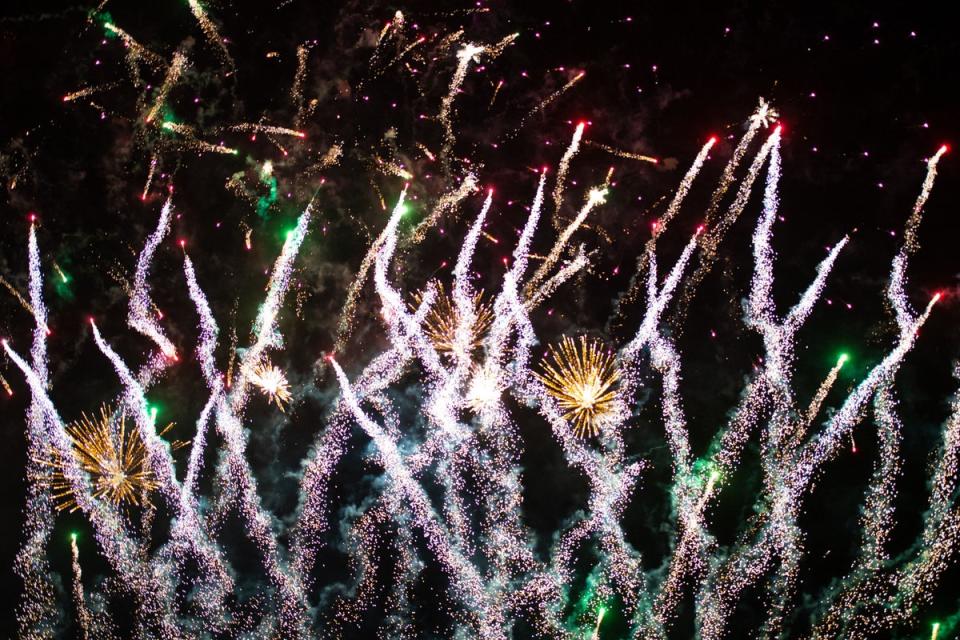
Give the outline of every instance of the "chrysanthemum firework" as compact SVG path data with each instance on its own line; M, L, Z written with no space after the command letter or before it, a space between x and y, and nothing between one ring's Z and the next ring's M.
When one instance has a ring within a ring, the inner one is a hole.
M108 405L102 405L98 414L93 417L83 414L81 418L66 427L73 444L73 454L83 470L88 472L93 489L92 496L96 498L107 500L118 506L143 505L149 493L157 487L157 482L146 461L146 449L138 432L127 427L125 415L117 412ZM65 461L57 452L51 450L48 458L40 462L45 473L40 480L50 488L58 510L76 511L78 506L70 483L64 475ZM173 423L169 423L157 434L164 435L172 428ZM186 443L178 442L171 443L175 449Z
M427 314L424 324L426 335L439 353L450 355L454 353L456 348L456 332L460 319L454 302L442 284L438 284L436 297L430 310ZM469 347L471 351L479 346L484 336L491 325L493 319L492 310L484 295L483 291L479 291L472 297L473 305L474 321L470 328L471 332ZM414 303L419 306L423 296L423 292L418 292L413 295Z
M541 364L542 373L536 374L547 388L549 393L566 412L564 416L573 426L575 432L579 437L598 435L605 421L614 415L617 409L617 385L620 375L610 352L606 351L602 343L581 335L577 340L566 336L557 347L551 345Z

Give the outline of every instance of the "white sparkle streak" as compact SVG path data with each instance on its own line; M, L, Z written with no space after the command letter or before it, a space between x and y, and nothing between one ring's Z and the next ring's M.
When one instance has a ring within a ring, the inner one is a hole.
M150 296L150 287L147 281L152 261L157 249L169 231L172 212L172 202L169 198L163 206L157 226L153 233L148 237L138 258L129 304L128 321L131 328L150 338L158 346L165 357L171 360L177 360L176 349L160 328L152 311L152 300Z

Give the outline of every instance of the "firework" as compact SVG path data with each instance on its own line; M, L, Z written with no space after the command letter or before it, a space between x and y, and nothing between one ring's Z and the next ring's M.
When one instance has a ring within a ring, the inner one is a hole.
M80 624L83 640L88 640L91 636L91 629L92 623L90 613L86 605L82 580L82 573L79 558L79 550L77 544L77 533L71 533L70 539L72 558L73 580L73 591L74 601L77 612L77 618Z
M515 137L519 132L532 117L546 109L551 104L568 91L581 80L587 74L584 72L579 72L565 83L562 87L537 103L520 121L520 123L515 129L505 136L506 139Z
M235 64L226 47L225 40L219 33L215 25L206 12L198 0L188 0L188 4L201 29L211 43L217 50L224 66L228 67L228 73L232 73Z
M560 161L558 165L552 197L554 204L554 213L553 220L555 228L559 231L560 227L559 214L570 164L579 149L580 142L586 125L584 122L580 122L576 127L570 143Z
M750 122L751 128L756 127L760 127L767 128L777 121L779 114L778 110L762 97L760 97L758 105L754 112L750 117Z
M179 80L188 65L188 61L186 56L182 51L177 51L174 55L162 84L156 94L153 105L146 115L144 119L147 124L152 123L160 112L171 90Z
M148 498L148 494L157 488L158 484L146 460L147 453L144 444L135 431L128 430L124 413L117 415L112 407L105 405L100 408L99 415L92 417L83 414L81 418L66 427L72 442L74 458L89 475L94 498L106 500L118 506L142 506ZM65 462L57 450L50 450L48 457L41 463L48 469L41 478L50 488L58 510L76 511L79 507L71 484L65 474ZM173 427L171 423L157 433L162 436ZM175 447L183 446L182 443L174 443Z
M605 350L602 343L582 336L577 340L569 337L564 338L558 347L551 346L541 365L542 372L537 375L565 412L563 417L573 424L575 433L580 437L598 435L607 421L617 412L618 397L616 384L620 377L611 353Z
M21 307L37 319L37 321L41 323L46 333L50 333L49 329L37 314L34 308L20 293L13 285L0 275L0 282L11 294L20 303Z
M485 55L490 59L497 57L505 47L515 40L518 34L512 34L494 45L482 46L470 43L464 44L457 53L458 64L449 85L448 92L441 102L440 112L438 118L444 127L444 145L440 154L441 159L446 163L455 143L455 138L452 121L454 100L465 79L469 64L473 62L478 62L481 54Z
M641 154L624 151L604 144L588 140L585 140L584 145L597 148L617 157L655 164L659 164L659 159L655 157Z
M199 152L209 152L235 155L239 153L237 149L218 144L212 144L199 139L194 128L189 126L170 121L165 121L161 126L162 130L171 131L184 137L184 146L191 148Z
M717 141L716 137L711 137L704 145L682 180L664 214L654 223L651 236L647 242L643 252L638 258L635 271L631 278L626 292L616 299L611 325L618 326L623 319L624 307L636 301L641 282L640 277L647 269L649 256L654 255L657 240L667 229L670 223L675 217L688 194L693 182L699 174L708 155Z
M277 126L255 123L242 123L228 127L230 131L262 133L272 135L280 135L294 137L302 139L307 136L303 131Z
M528 298L532 296L534 291L542 282L544 278L556 264L559 259L569 240L594 208L605 202L608 191L606 187L595 187L589 191L586 201L576 216L563 231L546 258L526 286L525 293Z
M117 83L108 83L106 84L90 87L86 87L67 94L62 97L63 102L72 102L99 92L111 89L117 86Z
M282 410L292 399L289 383L283 371L278 367L269 363L258 363L250 372L248 378L250 383L256 387Z
M436 350L441 354L452 355L458 351L456 331L460 323L460 317L452 299L447 293L442 283L439 283L437 296L424 321L424 331ZM480 290L471 297L472 312L475 318L470 325L470 335L468 340L467 355L479 347L492 323L492 307ZM414 294L410 309L415 310L423 301L423 291Z
M499 403L506 385L499 377L499 373L495 367L489 364L474 367L467 389L466 403L474 412L479 414L492 409Z

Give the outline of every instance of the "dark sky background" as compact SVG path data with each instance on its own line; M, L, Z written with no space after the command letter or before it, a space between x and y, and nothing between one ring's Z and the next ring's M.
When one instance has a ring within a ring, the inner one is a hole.
M777 293L782 309L793 304L827 247L852 234L798 347L797 396L803 404L842 350L852 356L827 404L835 407L891 345L894 324L882 305L886 277L930 155L943 143L959 143L955 78L960 44L947 3L728 3L518 2L449 3L315 2L304 0L211 3L208 8L226 38L238 71L228 78L184 2L110 1L104 8L117 24L167 60L186 38L192 67L168 101L169 116L241 150L237 156L199 155L167 145L150 197L140 201L156 133L142 127L120 44L87 18L90 5L7 0L0 11L0 274L25 293L27 214L37 212L50 313L53 396L68 421L116 395L117 381L90 337L85 317L94 316L107 339L134 362L145 353L146 341L125 327L126 297L114 274L129 278L143 240L154 227L167 186L175 186L175 238L185 238L225 341L234 325L242 346L285 231L315 192L319 210L298 263L296 283L281 323L289 347L275 357L293 381L297 399L286 417L258 401L249 410L252 458L266 506L287 517L295 506L300 461L318 432L336 384L317 361L331 346L347 288L371 239L386 221L376 190L392 204L404 181L373 171L373 154L403 159L412 170L413 209L421 215L450 182L414 146L418 141L437 151L443 131L434 118L456 62L453 55L413 57L373 78L369 43L399 7L426 37L425 54L441 35L462 26L465 41L491 43L515 31L521 35L499 58L470 72L456 103L457 156L471 158L481 183L497 188L488 231L502 242L480 244L480 285L494 291L537 183L532 167L556 166L579 120L589 121L585 139L662 159L655 167L584 146L572 167L568 210L613 167L615 187L592 221L607 231L581 230L576 238L597 250L590 273L572 280L534 320L542 342L585 331L619 345L636 326L604 333L616 295L625 288L650 228L701 146L714 133L721 139L662 249L661 265L670 265L700 220L711 190L760 95L774 102L785 125ZM921 524L929 466L955 385L949 374L958 352L958 170L955 154L947 154L925 215L907 289L919 307L937 290L946 292L898 377L905 457L894 549L908 550ZM721 259L701 287L679 344L684 357L685 401L695 453L702 454L734 404L757 357L759 341L742 326L740 308L751 274L750 233L760 208L756 187L753 199L721 249ZM873 424L868 420L857 428L857 448L828 466L804 514L807 549L800 592L814 599L856 557L859 506L874 462ZM0 394L2 519L0 530L0 636L12 635L20 582L10 567L20 542L24 490L26 385L13 364L0 357L0 370L15 395ZM517 417L524 440L525 518L544 542L586 502L586 484L566 467L544 424L523 411ZM655 401L640 398L628 446L652 464L623 519L631 541L655 567L667 549L669 459ZM289 127L296 46L314 39L304 94L320 102L286 157L261 137L211 133L217 126L260 120ZM184 292L180 253L171 239L159 253L151 283L171 337L186 353L195 342L195 312ZM446 279L466 222L480 206L477 195L406 261L400 277L414 290L434 275ZM189 363L150 393L180 438L192 438L193 420L206 398L199 374ZM750 508L756 458L748 456L713 516L720 541L733 539ZM362 458L367 442L358 431L337 482L332 514L360 499L377 467ZM265 159L273 161L281 198L263 215L223 186L237 172L252 180ZM385 344L368 295L360 306L354 339L339 359L355 374ZM927 637L930 621L960 613L960 573L951 571L917 625L884 637ZM22 354L28 350L30 317L4 289L0 294L0 330ZM50 551L52 567L70 580L68 531L86 527L79 515L61 515ZM516 131L525 113L582 69L583 80ZM341 165L309 176L303 171L336 142L344 146ZM752 637L763 609L746 602L732 637ZM321 581L346 580L345 556L329 550ZM117 87L65 104L64 94L110 81ZM791 629L802 634L816 606L799 601ZM104 566L89 544L82 559L91 576ZM71 277L68 287L55 285L54 261ZM691 637L689 606L674 637ZM444 621L429 619L422 627L442 636ZM244 225L253 229L253 250L243 249ZM549 224L543 223L537 247L549 247Z

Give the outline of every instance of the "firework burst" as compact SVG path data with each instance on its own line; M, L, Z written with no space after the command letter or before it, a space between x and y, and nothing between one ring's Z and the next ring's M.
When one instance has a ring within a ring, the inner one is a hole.
M438 353L450 356L456 355L456 332L460 318L453 300L442 284L437 284L437 296L424 321L424 332ZM492 308L481 290L472 297L474 317L475 319L470 329L469 349L471 352L479 347L493 320ZM413 295L414 304L409 306L414 310L423 300L423 292L418 292Z
M73 445L73 455L83 470L88 473L93 489L92 494L94 498L106 500L117 506L143 506L148 499L148 494L159 486L146 461L147 452L141 437L133 430L128 430L124 413L117 415L111 406L102 405L98 415L91 417L83 413L81 418L66 427ZM39 480L49 486L58 510L76 511L78 507L71 485L64 473L66 462L56 451L51 450L49 457L39 463L45 471ZM173 427L172 422L157 433L162 436ZM177 441L170 444L174 448L181 448L185 443Z
M478 414L489 410L497 405L506 386L496 368L488 363L482 366L475 366L470 379L467 390L466 402L470 409Z
M561 408L566 411L563 417L572 424L575 434L579 437L598 435L605 423L616 414L619 407L617 385L620 374L610 353L605 351L601 342L581 335L577 340L566 336L557 347L551 346L541 362L542 373L535 374L546 387L550 396L557 400Z
M252 369L248 380L283 411L292 398L289 383L283 371L278 367L268 362L259 364Z

